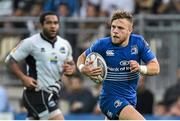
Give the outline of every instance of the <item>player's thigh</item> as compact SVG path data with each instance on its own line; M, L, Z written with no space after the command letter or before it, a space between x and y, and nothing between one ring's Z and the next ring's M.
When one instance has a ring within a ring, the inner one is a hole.
M57 109L55 110L51 112L50 112L49 116L49 120L64 120L64 118L63 114L60 109Z
M56 110L50 113L49 118L49 120L64 120L64 117L62 113L59 109Z
M64 120L64 118L62 114L60 115L56 115L55 117L48 119L51 120Z
M145 120L143 116L132 106L130 105L128 105L124 107L121 111L119 115L119 119L122 120Z

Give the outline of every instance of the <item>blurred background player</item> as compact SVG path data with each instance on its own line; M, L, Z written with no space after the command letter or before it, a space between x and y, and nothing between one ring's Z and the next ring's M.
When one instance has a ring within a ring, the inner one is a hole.
M136 108L140 113L144 115L145 114L151 114L152 116L153 110L154 98L154 94L148 89L147 88L145 85L145 77L142 75L140 75L138 83L137 94L137 103Z
M78 75L77 75L70 77L70 92L67 98L69 103L70 108L69 109L70 113L77 114L84 113L84 114L88 113L92 113L94 107L96 103L95 97L94 99L92 92L89 89L84 87L83 84L84 80Z
M23 101L26 108L28 112L28 119L49 119L56 120L54 119L63 120L64 118L61 111L58 107L58 103L59 93L61 89L61 77L63 74L68 75L72 75L75 71L75 65L72 56L72 49L68 41L64 39L57 35L59 31L59 17L55 13L51 12L46 12L40 15L40 23L42 28L41 32L23 40L11 51L6 60L6 62L12 71L22 82L24 86ZM28 71L27 75L23 73L19 66L18 67L18 62L22 61L24 59L28 67Z

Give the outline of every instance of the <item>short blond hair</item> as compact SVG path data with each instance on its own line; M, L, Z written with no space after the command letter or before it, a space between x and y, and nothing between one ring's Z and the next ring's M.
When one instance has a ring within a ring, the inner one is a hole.
M113 21L117 19L126 19L131 23L133 24L133 16L130 12L117 10L116 12L115 10L110 20L110 24L112 24Z

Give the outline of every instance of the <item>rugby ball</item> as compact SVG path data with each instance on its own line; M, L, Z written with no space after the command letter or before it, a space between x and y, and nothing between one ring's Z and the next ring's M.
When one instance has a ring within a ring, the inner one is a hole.
M102 69L102 73L96 77L98 78L92 81L94 81L94 82L99 84L103 82L102 81L106 78L107 74L107 66L105 61L103 57L99 54L95 52L90 53L87 57L86 56L85 64L87 64L91 61L93 61L92 66L94 68L101 67Z

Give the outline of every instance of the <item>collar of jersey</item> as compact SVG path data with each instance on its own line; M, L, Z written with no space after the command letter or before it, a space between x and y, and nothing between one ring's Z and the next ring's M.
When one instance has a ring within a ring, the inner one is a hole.
M45 34L44 36L41 32L40 35L44 40L48 42L54 47L54 43L58 40L57 39L56 37L55 41L53 41L49 40L46 36L45 38Z

